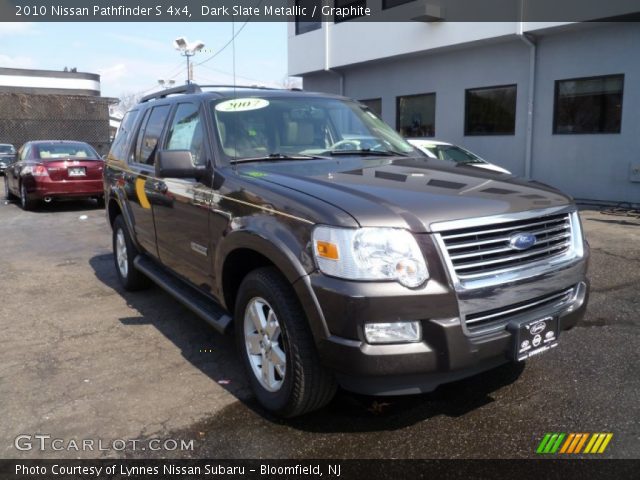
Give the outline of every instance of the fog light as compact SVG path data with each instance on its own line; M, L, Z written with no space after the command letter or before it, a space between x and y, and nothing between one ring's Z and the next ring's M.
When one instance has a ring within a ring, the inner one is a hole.
M392 323L373 323L365 324L365 338L367 342L372 344L377 343L396 343L419 342L421 339L421 327L419 322L396 322Z

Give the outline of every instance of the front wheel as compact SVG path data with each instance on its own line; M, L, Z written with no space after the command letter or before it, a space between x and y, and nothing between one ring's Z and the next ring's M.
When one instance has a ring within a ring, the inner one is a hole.
M125 290L132 291L139 290L147 287L150 283L148 278L134 267L134 260L139 253L131 239L125 222L122 215L118 215L113 224L113 248L116 271L118 275L119 279Z
M307 320L292 288L277 270L271 267L254 270L244 279L239 289L235 311L235 327L237 344L253 390L259 402L267 409L280 416L293 417L321 408L333 398L337 387L333 375L321 365Z

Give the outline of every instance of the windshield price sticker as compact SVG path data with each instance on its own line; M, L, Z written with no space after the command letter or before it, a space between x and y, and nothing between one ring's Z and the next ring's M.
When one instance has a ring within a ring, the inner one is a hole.
M241 98L237 99L233 99L218 103L215 107L215 111L226 112L237 112L255 110L267 107L269 104L268 100L257 98Z

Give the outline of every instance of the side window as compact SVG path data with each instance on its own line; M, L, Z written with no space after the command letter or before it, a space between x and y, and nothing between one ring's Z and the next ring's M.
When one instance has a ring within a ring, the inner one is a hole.
M138 110L133 110L126 113L122 120L113 143L110 150L110 156L117 160L124 160L126 155L125 150L129 140L136 119L138 115Z
M23 161L29 158L29 154L31 149L31 146L29 145L27 145L23 147L22 148L20 152L19 159L21 161Z
M170 105L161 105L163 106L154 107L149 115L145 125L141 128L136 148L136 152L134 162L149 165L153 165L155 161L155 156L159 139L161 134L170 109Z
M177 108L172 124L168 133L164 150L190 150L195 165L204 165L206 162L206 157L204 144L202 118L197 105L190 103L180 103Z

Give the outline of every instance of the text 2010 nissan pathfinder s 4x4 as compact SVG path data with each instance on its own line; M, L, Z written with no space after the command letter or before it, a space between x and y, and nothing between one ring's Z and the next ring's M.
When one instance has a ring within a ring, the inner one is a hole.
M329 403L338 385L348 390L375 395L419 393L510 361L520 361L558 346L560 332L573 327L585 311L588 293L587 269L588 251L575 204L570 198L546 185L423 156L363 104L343 97L297 91L252 88L200 87L193 84L152 94L126 114L105 165L104 184L109 222L112 227L116 270L126 290L140 289L152 279L221 332L232 326L253 389L262 406L282 416L296 416Z

